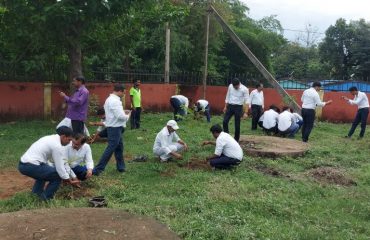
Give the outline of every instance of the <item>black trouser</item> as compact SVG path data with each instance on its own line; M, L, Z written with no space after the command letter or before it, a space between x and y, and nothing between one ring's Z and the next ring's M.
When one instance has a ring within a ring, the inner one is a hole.
M251 107L252 121L252 125L251 129L254 130L258 129L257 128L258 122L260 117L261 117L263 110L261 105L252 104Z
M358 110L355 118L352 124L352 126L348 134L348 135L350 138L353 134L355 130L359 123L361 123L361 131L359 137L363 137L365 133L367 121L368 116L369 112L369 108L362 108Z
M175 98L170 98L170 103L174 110L174 119L175 121L179 121L182 120L183 116L185 116L186 112L185 111L184 105L182 105L179 99Z
M312 130L314 125L315 115L315 110L313 109L307 109L303 108L302 111L303 124L302 127L302 138L303 142L307 142L309 138L309 136Z
M72 127L73 133L80 133L84 134L84 122L79 120L71 120Z
M223 123L223 128L224 132L228 133L229 131L228 124L232 116L234 115L235 131L235 135L234 137L236 141L239 141L240 135L240 124L241 118L243 114L243 106L241 105L236 105L228 104L226 112L224 116Z
M140 128L140 123L141 111L141 107L136 107L138 108L133 108L131 115L131 129L136 129Z
M263 127L262 125L262 127L264 131L267 135L273 134L277 134L278 132L278 125L276 124L275 126L268 129Z

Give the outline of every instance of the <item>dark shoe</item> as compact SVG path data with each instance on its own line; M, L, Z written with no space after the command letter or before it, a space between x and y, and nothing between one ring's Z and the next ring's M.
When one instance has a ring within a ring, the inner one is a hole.
M364 138L360 136L356 139L359 140L363 139Z
M125 169L117 169L118 172L123 173L125 172Z
M352 137L347 135L343 138L350 138Z
M130 162L146 162L148 160L148 156L146 155L138 155L134 157Z
M107 203L104 197L105 196L96 196L98 197L94 197L88 200L91 207L97 208L100 207L106 207L107 205Z

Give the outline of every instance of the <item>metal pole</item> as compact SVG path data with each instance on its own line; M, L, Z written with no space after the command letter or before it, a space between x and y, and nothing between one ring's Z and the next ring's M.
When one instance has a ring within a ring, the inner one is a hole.
M280 86L280 85L271 74L251 51L241 40L235 33L228 25L212 5L211 4L210 9L213 11L215 18L220 24L224 30L238 46L255 66L259 71L268 81L279 93L282 97L288 97L291 101L293 104L292 108L293 107L295 111L300 112L301 110L300 106L296 103L294 99L286 92L284 88Z
M164 79L166 84L170 83L169 82L169 78L170 62L170 33L169 22L166 22L166 43L165 60L165 79Z
M209 34L210 16L210 9L208 9L207 12L206 29L205 47L204 65L203 83L203 99L206 99L206 89L207 85L208 69L208 56L209 38Z

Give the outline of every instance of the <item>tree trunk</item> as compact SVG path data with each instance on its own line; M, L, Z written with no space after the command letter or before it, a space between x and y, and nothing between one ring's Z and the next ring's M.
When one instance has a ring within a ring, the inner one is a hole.
M78 76L82 76L82 56L81 45L78 43L76 43L69 46L69 59L70 63L69 68L69 72L68 81L71 82L74 77Z

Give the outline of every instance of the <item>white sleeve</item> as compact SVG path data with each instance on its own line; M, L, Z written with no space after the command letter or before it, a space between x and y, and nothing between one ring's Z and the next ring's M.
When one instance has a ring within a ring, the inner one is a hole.
M229 102L230 98L229 100L230 96L230 86L232 85L229 85L225 99L225 103L229 103Z
M86 143L85 143L87 150L85 158L86 165L87 169L93 169L94 167L94 163L93 161L91 147Z
M69 173L67 173L67 172L64 165L65 165L65 162L63 158L65 156L64 149L61 147L57 147L59 148L54 148L52 152L52 159L54 160L54 164L57 172L59 176L63 179L69 179Z
M317 91L314 97L314 101L316 105L316 106L320 107L324 107L326 104L326 103L321 101L319 94L318 95Z
M73 171L70 167L69 163L68 162L64 162L64 167L66 171L69 175L71 178L77 178L77 177Z
M357 98L352 100L347 101L352 105L357 105L361 102L364 97L364 95L362 95L358 94Z
M246 86L246 89L244 95L244 100L245 104L247 104L248 105L250 101L249 96L249 90Z
M223 141L221 140L223 139L217 139L216 141L216 145L214 154L218 156L221 156L223 151L223 149L226 143Z
M249 107L251 108L253 98L255 94L255 91L253 91L250 93L249 100Z
M123 107L121 103L122 102L117 101L112 104L111 109L115 117L124 121L127 121L129 117L130 116L126 115L123 109Z
M262 100L262 109L264 109L264 96L263 92L261 92Z

